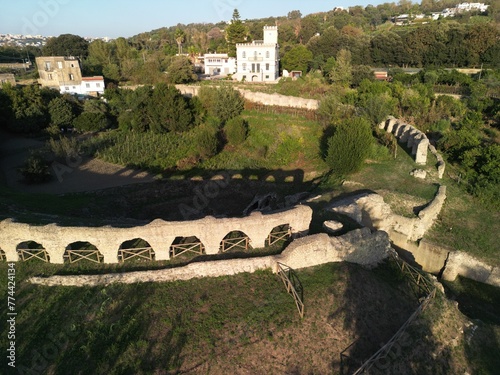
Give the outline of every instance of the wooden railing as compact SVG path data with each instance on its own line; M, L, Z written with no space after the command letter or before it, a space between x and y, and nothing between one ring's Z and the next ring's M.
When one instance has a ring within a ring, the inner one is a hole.
M131 259L135 258L152 261L154 260L154 252L151 247L145 247L143 248L120 249L119 248L118 254L118 258L119 262L124 262Z
M292 295L295 301L300 317L303 318L304 314L303 292L303 288L301 283L293 269L283 264L278 262L277 264L278 268L278 275L283 282L286 288L288 293Z
M236 238L231 238L223 239L221 243L221 252L226 252L233 249L237 248L238 249L248 250L249 246L249 238L247 237L234 237Z
M48 263L49 261L49 256L46 250L42 248L43 249L31 249L27 248L29 249L17 249L19 256L22 261L27 261L31 259L38 259Z
M83 260L87 260L91 262L98 263L102 263L104 256L96 249L81 249L79 250L66 250L64 257L65 261L71 263L75 263Z
M407 329L420 315L428 306L436 294L436 288L429 278L419 270L402 260L397 254L393 254L393 258L396 262L403 273L408 276L410 281L416 285L421 291L427 294L418 307L403 325L399 329L393 337L382 347L358 368L352 375L368 374L368 372L377 362L382 361L388 357L393 347L401 338ZM341 355L341 362L342 360L342 353Z
M170 257L174 258L188 252L191 252L197 254L203 254L205 249L204 248L203 244L200 242L196 242L192 243L188 243L171 245L170 248Z
M288 240L291 236L291 229L288 225L284 225L283 227L276 231L270 233L266 241L269 247L270 246L282 240Z

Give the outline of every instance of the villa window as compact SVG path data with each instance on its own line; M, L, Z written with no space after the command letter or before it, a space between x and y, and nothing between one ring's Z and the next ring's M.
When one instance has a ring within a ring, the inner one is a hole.
M242 58L246 58L246 51L243 51L242 54Z
M74 80L74 75L70 73L69 76L69 80L72 81Z
M268 51L266 51L266 57L267 59L270 58L270 52Z
M245 71L246 71L247 67L247 65L248 64L244 63L242 65L242 70Z
M90 88L90 84L88 83L86 83L86 88Z
M100 83L96 83L96 87L100 88L100 86L101 88Z
M268 63L266 63L266 71L268 71L270 66L270 64Z

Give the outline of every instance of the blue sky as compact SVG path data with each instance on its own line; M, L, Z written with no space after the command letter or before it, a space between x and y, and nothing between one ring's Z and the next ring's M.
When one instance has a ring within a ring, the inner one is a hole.
M107 36L115 38L120 36L129 37L144 32L163 27L173 26L179 23L213 23L223 20L229 20L235 7L239 10L242 19L249 19L285 15L292 10L300 10L303 15L330 10L337 6L347 7L357 5L365 6L369 4L375 5L392 1L374 0L338 0L334 1L324 0L161 0L3 0L0 15L0 33L45 35L43 36L55 36L66 33L92 37Z

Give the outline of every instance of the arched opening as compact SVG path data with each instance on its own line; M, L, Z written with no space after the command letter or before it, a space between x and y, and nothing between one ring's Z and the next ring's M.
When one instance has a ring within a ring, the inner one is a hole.
M271 246L275 244L285 244L291 237L291 228L289 224L283 224L277 226L272 229L268 236L266 240L266 245Z
M184 254L185 256L189 253L193 253L199 255L205 254L205 248L201 241L195 236L191 236L187 237L176 237L172 243L170 247L170 258L174 258L180 256Z
M67 246L63 256L65 263L76 263L81 261L88 262L97 263L101 263L104 257L98 250L96 246L88 242L82 242L78 241L70 244Z
M253 75L251 79L252 82L254 82L258 81L258 76L257 75Z
M224 237L220 244L220 252L222 253L230 251L241 250L245 251L251 249L249 237L245 233L241 231L231 231Z
M17 245L16 250L18 253L20 260L24 261L33 260L37 260L49 263L51 261L47 252L42 245L34 241L26 241Z
M6 261L6 255L4 251L0 248L0 261Z
M140 238L136 238L131 240L123 242L120 246L118 253L118 261L123 262L132 260L137 261L153 261L155 258L155 253L151 246L150 246L148 242Z

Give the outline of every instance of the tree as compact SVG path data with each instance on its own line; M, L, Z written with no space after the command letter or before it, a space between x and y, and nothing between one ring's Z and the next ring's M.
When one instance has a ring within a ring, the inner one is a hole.
M245 141L248 133L248 124L243 118L239 117L234 117L226 122L224 127L224 131L226 138L227 142L231 145L235 146L239 145Z
M362 117L354 117L343 122L335 127L333 136L328 141L328 149L326 159L327 163L334 172L339 175L346 175L358 171L361 167L364 161L368 156L370 152L370 146L373 141L370 125L368 121Z
M343 49L338 52L334 65L328 74L329 78L333 84L336 84L344 87L348 87L352 82L352 73L351 56L351 52L347 50Z
M216 101L214 105L214 115L220 119L223 124L224 124L229 120L241 114L244 108L244 100L241 94L237 91L230 87L223 86L219 88L218 87L217 92Z
M193 115L188 104L187 100L174 86L163 83L157 84L152 93L151 98L146 104L146 114L149 121L149 126L151 130L158 133L165 132L182 132L190 129L193 124Z
M173 57L167 69L167 79L169 83L177 84L188 83L193 82L197 80L197 76L194 72L194 67L190 60L183 56L176 56L178 57Z
M295 70L299 70L305 73L308 69L308 66L312 59L313 55L304 45L299 45L294 47L284 54L281 59L281 63L283 68L289 71Z
M244 43L246 40L249 32L247 27L243 23L240 18L239 12L236 8L233 13L232 19L230 25L226 27L225 31L226 35L226 40L228 44L229 50L229 56L236 57L236 43Z
M89 45L87 41L83 38L79 36L70 34L62 34L60 36L48 39L46 45L42 48L42 53L47 56L73 56L78 57L82 59L86 58L88 54Z
M242 96L239 92L228 86L222 86L216 89L205 86L201 86L198 96L202 105L207 112L208 116L214 117L219 119L221 124L225 124L229 120L240 115L244 108L244 100Z
M178 28L177 28L175 32L175 39L177 43L178 47L178 54L181 55L182 53L182 44L184 43L186 36L185 32L182 29Z
M51 124L60 127L66 127L72 124L75 117L72 104L62 97L58 97L50 101L48 106L51 122Z
M99 131L105 129L109 125L108 120L103 113L95 112L84 112L78 116L73 122L74 127L78 130L82 132L93 131Z

